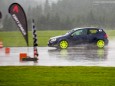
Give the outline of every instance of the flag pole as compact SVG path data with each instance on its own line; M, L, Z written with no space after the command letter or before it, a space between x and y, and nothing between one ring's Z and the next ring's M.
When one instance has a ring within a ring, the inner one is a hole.
M34 58L38 58L39 54L38 53L37 46L38 48L38 44L37 40L38 42L37 36L35 24L34 19L32 21L32 25L33 37L33 46L34 54Z

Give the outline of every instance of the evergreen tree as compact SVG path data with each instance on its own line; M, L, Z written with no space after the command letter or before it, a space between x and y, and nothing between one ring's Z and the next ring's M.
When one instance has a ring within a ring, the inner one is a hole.
M43 13L46 17L50 12L51 8L49 4L49 0L46 0L44 8L44 11Z

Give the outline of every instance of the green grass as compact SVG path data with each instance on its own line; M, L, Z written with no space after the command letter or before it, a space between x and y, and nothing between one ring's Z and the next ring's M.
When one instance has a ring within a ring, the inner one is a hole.
M0 40L2 40L4 44L5 47L9 47L22 46L26 46L26 43L21 33L19 31L15 32L17 31L13 32L0 32ZM50 31L52 30L48 30L46 31L37 31L38 38L38 42L39 46L47 46L48 41L50 38L51 37L65 34L67 31L68 30L56 30ZM114 35L115 31L115 30L106 30L107 33L109 37L109 39L114 39L115 37L115 33ZM32 32L29 32L29 46L33 46L33 43Z
M34 66L30 66L24 67L21 66L17 67L0 67L0 86L115 86L115 68L99 67L44 67Z
M13 32L0 32L0 40L2 40L4 44L4 46L8 47L7 46L13 47L18 46L26 46L26 43L22 35L19 31L15 31ZM37 31L38 41L39 46L47 46L48 41L50 38L51 37L61 35L66 33L66 31L60 31L57 30L53 31ZM29 46L33 46L33 40L32 36L33 38L32 32L29 32L29 38L28 36L29 40Z

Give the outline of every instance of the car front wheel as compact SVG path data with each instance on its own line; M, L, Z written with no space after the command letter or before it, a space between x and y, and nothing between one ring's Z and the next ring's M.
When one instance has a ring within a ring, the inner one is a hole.
M69 44L66 40L62 40L61 42L60 40L58 47L62 49L64 49L68 48Z

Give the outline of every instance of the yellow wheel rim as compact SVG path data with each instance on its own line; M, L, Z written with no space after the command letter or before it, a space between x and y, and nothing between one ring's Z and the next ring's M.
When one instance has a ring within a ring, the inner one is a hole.
M102 48L106 45L105 44L103 40L98 40L97 45L98 48Z
M61 41L60 44L60 48L65 49L68 47L68 42L66 41Z

